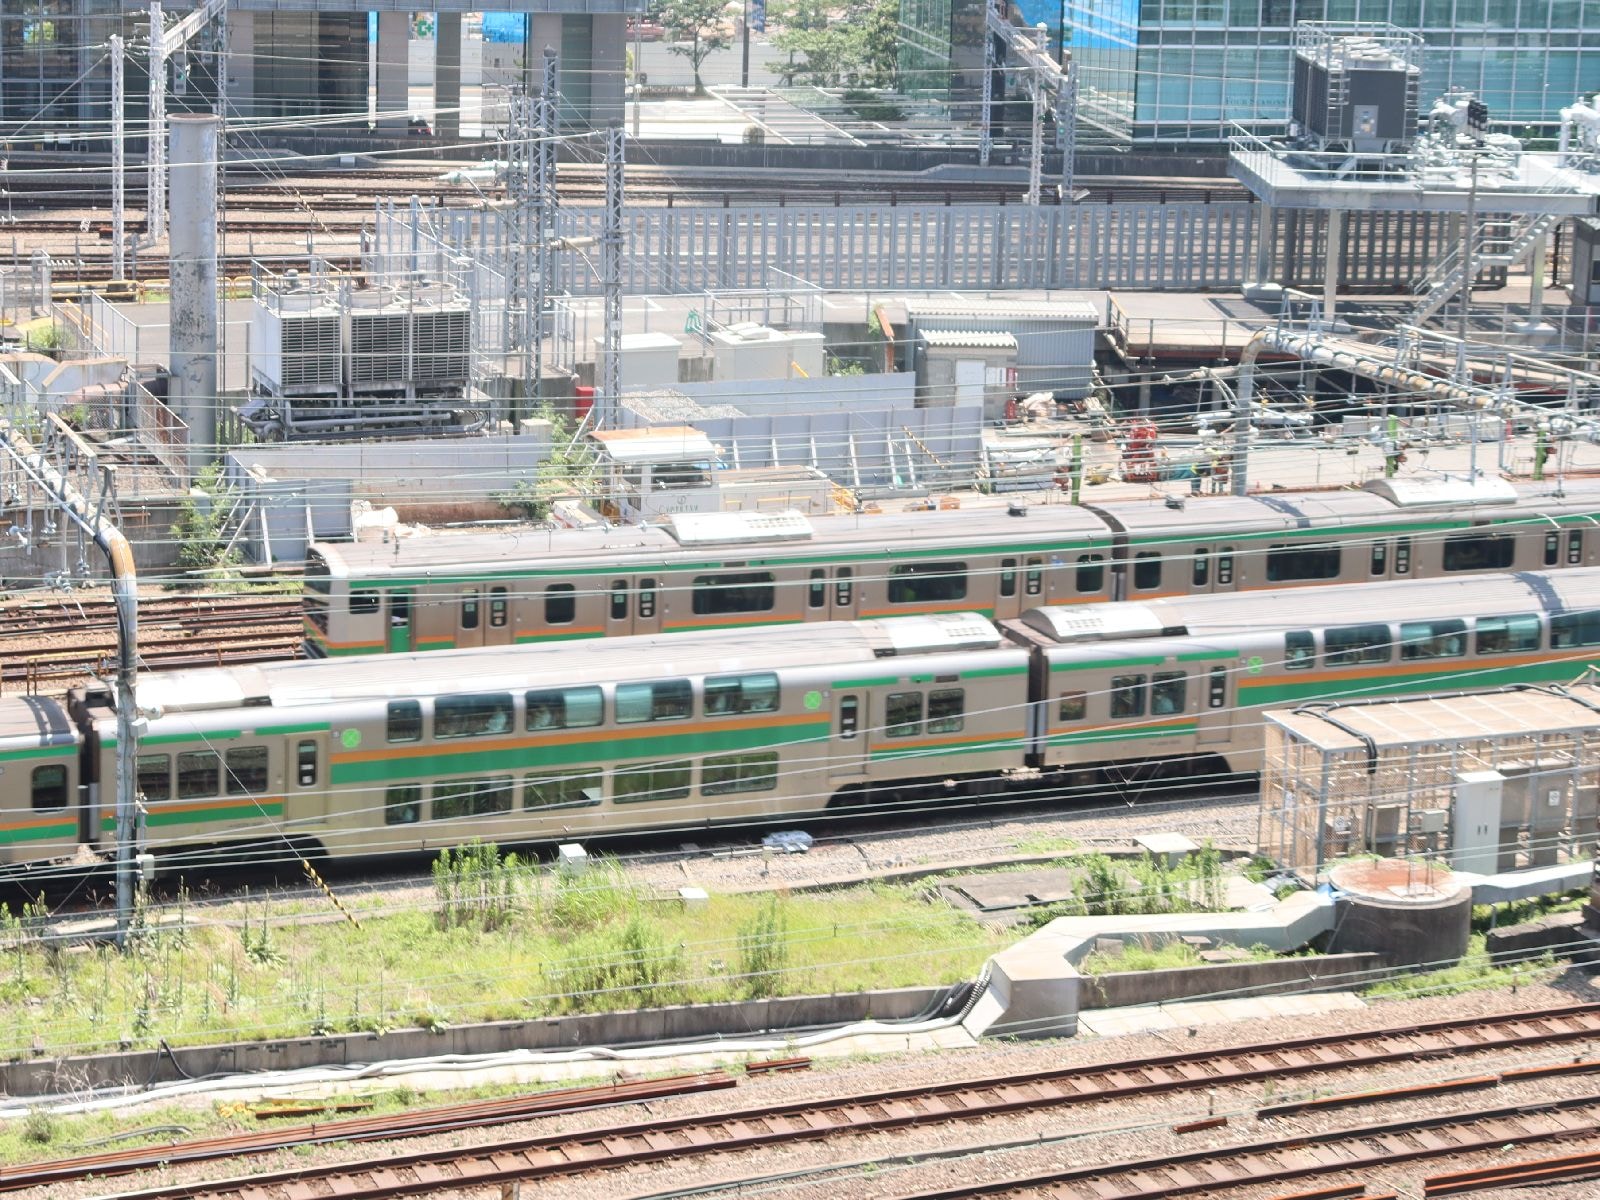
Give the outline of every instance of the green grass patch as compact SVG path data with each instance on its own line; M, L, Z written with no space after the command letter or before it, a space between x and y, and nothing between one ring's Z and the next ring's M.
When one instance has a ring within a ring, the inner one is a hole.
M1587 889L1575 889L1565 893L1553 894L1497 905L1474 905L1472 911L1472 929L1478 933L1485 933L1494 928L1502 928L1534 920L1550 914L1577 911L1583 907L1588 895Z
M1179 940L1173 940L1160 944L1155 944L1138 941L1124 944L1121 953L1093 952L1079 963L1077 969L1083 975L1100 975L1119 972L1149 971L1211 965L1204 963L1197 948ZM1265 947L1257 945L1247 948L1249 961L1267 961L1281 956Z
M202 924L178 907L166 912L167 925L149 918L132 951L43 945L26 921L0 926L0 1052L9 1057L97 1052L125 1045L148 1048L164 1037L171 1045L419 1027L744 999L749 996L827 993L950 983L972 977L987 956L1011 940L913 886L882 885L794 896L716 896L697 908L652 899L632 887L617 869L601 865L571 879L516 862L505 878L459 869L441 882L434 904L383 909L381 897L348 897L361 928L342 920L305 921L334 914L317 901L250 902L209 910Z
M1496 967L1491 964L1484 933L1475 933L1470 936L1468 951L1456 965L1436 971L1398 976L1372 985L1363 991L1370 998L1409 998L1446 995L1511 986L1520 982L1531 982L1543 969L1554 965L1554 957L1547 954L1538 959L1512 966Z

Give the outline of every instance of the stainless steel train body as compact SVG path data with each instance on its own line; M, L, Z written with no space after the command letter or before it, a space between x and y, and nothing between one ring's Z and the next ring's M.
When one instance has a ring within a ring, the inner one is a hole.
M305 602L307 652L328 657L961 611L1008 620L1034 607L1524 570L1600 565L1600 481L1554 485L1421 485L1378 480L1367 489L1210 498L1174 510L1160 500L1032 507L1019 517L1002 507L820 518L753 514L698 514L663 527L435 537L378 544L317 544L308 562Z
M1133 774L1254 770L1259 765L1261 709L1309 700L1571 680L1600 655L1600 567L1036 609L999 625L976 613L621 638L604 641L178 672L145 677L138 700L149 721L138 748L138 776L152 848L169 856L219 846L303 849L342 857L423 851L477 837L508 843L813 815L835 802L927 789L985 794L1021 781L1107 782ZM116 727L106 696L90 691L63 705L42 698L0 697L0 862L58 859L109 844Z

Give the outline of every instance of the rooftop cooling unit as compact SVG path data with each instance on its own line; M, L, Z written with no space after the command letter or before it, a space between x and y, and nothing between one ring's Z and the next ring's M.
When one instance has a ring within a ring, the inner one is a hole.
M412 313L413 382L420 386L432 386L445 384L464 385L470 376L471 329L471 313L464 303L455 302L445 306L414 309Z
M1420 39L1394 27L1353 30L1304 22L1296 28L1292 119L1300 134L1319 149L1342 150L1357 154L1394 153L1404 151L1417 136L1420 81Z
M409 379L408 356L411 315L405 306L387 296L375 303L353 304L349 313L346 380L351 389L403 386Z
M267 304L257 300L252 313L253 374L269 391L279 394L302 394L336 390L340 386L342 359L342 322L339 310L327 296L309 290L273 296Z

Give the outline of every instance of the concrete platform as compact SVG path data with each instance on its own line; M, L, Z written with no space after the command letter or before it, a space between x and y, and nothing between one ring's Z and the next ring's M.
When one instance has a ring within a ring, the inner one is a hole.
M1208 1001L1187 1001L1160 1005L1086 1011L1078 1015L1079 1034L1101 1037L1111 1037L1155 1031L1184 1030L1194 1026L1295 1017L1308 1017L1330 1012L1365 1008L1366 1003L1352 992L1338 992L1299 996L1284 996Z

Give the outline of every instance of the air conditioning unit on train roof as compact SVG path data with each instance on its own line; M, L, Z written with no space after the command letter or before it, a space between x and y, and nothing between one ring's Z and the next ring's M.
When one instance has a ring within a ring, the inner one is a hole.
M1144 637L1179 636L1187 632L1182 626L1165 626L1157 612L1144 605L1128 602L1112 602L1067 606L1048 606L1027 611L1022 618L1024 624L1062 644L1068 643Z
M704 546L772 542L810 541L814 533L812 525L805 515L794 508L772 513L752 512L711 512L677 513L668 518L667 527L681 546Z

